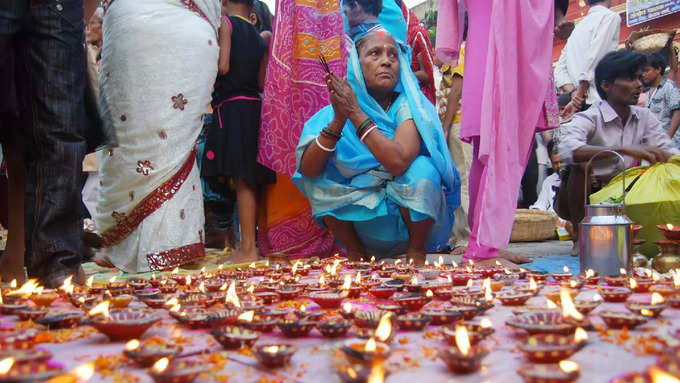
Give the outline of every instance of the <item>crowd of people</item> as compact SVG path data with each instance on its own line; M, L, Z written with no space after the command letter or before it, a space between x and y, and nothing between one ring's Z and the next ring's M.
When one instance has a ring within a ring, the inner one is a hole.
M278 1L275 18L261 0L185 0L181 2L122 0L49 1L28 5L24 1L11 0L0 5L0 77L9 87L0 91L0 123L8 176L7 223L9 238L0 262L2 280L38 277L46 287L55 287L72 274L79 283L89 247L98 247L95 263L133 273L168 269L200 261L207 247L236 247L227 260L245 264L279 252L293 258L329 255L340 250L352 259L406 256L421 265L431 252L462 254L464 260L509 266L530 261L506 250L517 206L553 211L575 228L583 217L584 182L590 182L594 191L606 185L618 169L611 157L596 162L591 182L582 165L604 148L624 154L626 167L666 161L680 151L680 90L677 86L677 56L672 49L648 55L618 48L621 21L608 0L591 0L588 14L575 25L565 17L570 2L441 0L434 45L426 27L401 0L348 0L320 3ZM553 38L568 40L552 72ZM94 241L83 244L83 218L97 234ZM578 249L577 230L573 230L575 255Z

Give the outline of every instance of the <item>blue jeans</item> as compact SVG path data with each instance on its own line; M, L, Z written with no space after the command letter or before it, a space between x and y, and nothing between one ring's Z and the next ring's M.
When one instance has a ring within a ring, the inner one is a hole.
M82 163L86 148L84 137L85 115L84 98L86 82L83 7L83 0L1 0L0 5L0 85L0 125L1 134L6 135L9 128L16 129L26 142L25 153L27 176L25 207L26 249L26 262L30 276L50 280L75 273L81 261L82 247L82 227L80 193L83 184ZM14 116L18 117L18 126L8 122Z

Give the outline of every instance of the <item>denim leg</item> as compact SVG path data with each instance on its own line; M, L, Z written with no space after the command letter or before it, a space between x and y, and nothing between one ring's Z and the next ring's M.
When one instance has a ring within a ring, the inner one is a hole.
M41 278L75 272L81 261L82 247L82 229L80 193L82 186L82 162L86 148L83 136L85 119L84 92L86 83L83 8L83 0L47 0L31 6L27 22L25 26L28 43L22 46L19 56L27 71L24 84L30 100L30 109L24 118L30 131L32 148L29 153L26 207L26 237L31 249L27 252L30 275Z

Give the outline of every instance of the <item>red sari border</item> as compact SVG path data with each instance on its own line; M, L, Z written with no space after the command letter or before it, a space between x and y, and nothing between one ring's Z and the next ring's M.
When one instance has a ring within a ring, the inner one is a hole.
M103 246L108 247L115 245L130 235L143 220L162 206L167 201L171 199L177 192L186 180L193 167L197 153L197 149L195 146L190 153L186 161L174 176L162 184L147 196L127 214L121 217L114 226L105 231L101 235Z
M192 261L197 258L205 257L205 248L203 243L199 242L157 253L151 253L146 255L147 261L151 270L154 271L162 271L169 270Z

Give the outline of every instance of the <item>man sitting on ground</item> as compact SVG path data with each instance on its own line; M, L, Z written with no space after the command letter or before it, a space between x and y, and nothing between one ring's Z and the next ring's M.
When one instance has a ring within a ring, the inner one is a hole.
M585 180L584 165L596 154L603 150L615 150L624 156L626 169L635 166L642 160L652 163L667 161L669 157L680 152L649 109L636 106L642 87L642 75L647 63L645 56L635 52L621 50L606 54L598 64L595 71L596 88L602 100L595 103L587 111L576 113L558 147L561 161L568 166L566 174L562 174L562 182L556 200L555 208L561 218L571 221L575 225L584 218L584 184ZM606 185L619 171L617 160L610 154L602 154L593 164L592 193ZM578 248L577 238L575 238L574 250ZM576 251L572 251L572 255L577 255Z

